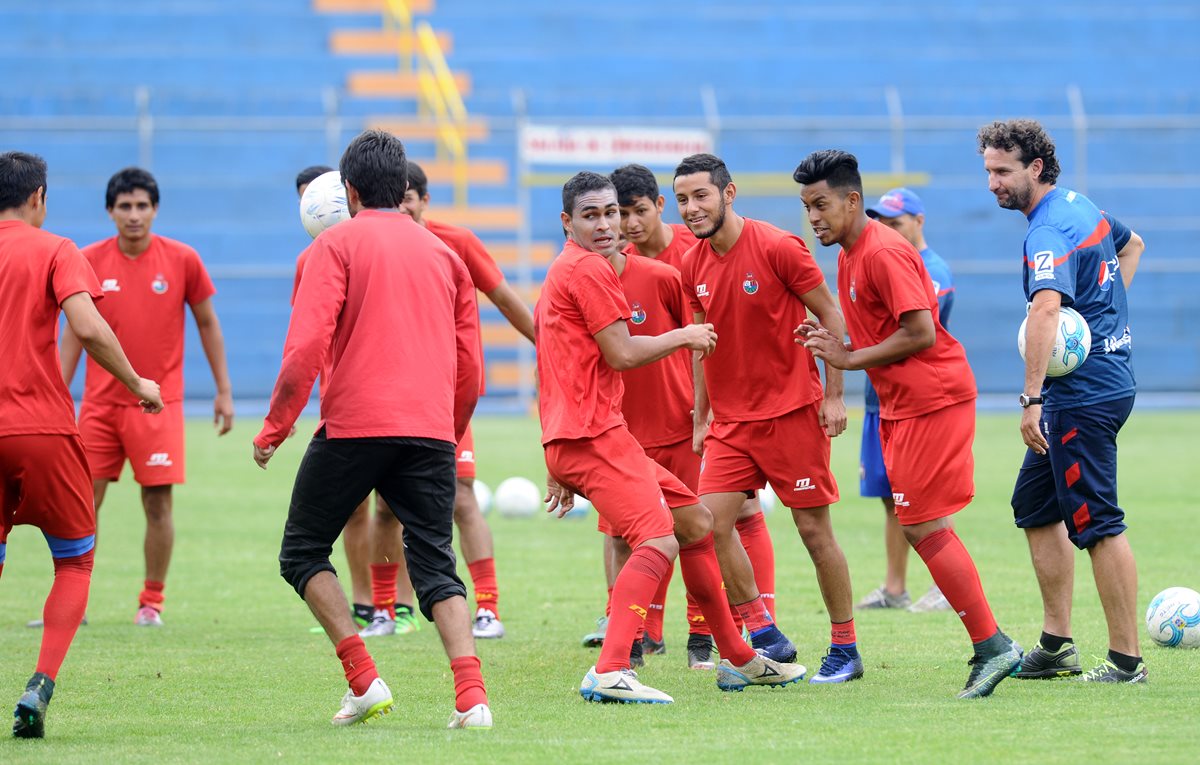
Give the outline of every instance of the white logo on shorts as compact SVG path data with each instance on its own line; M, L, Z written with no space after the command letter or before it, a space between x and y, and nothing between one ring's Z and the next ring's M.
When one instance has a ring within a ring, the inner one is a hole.
M910 507L911 502L905 500L905 493L901 492L894 492L893 495L894 505L902 507Z
M811 478L803 478L796 481L793 491L801 491L814 490L816 487L812 485Z
M173 463L169 456L169 453L164 452L160 453L151 453L146 463L147 466L154 467L163 467L172 466Z

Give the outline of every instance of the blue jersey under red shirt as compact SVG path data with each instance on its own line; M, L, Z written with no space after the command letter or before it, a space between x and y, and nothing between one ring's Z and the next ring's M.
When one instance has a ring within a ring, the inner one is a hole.
M930 276L937 298L939 319L943 327L947 329L950 314L954 303L955 291L952 272L943 258L930 248L926 247L919 253L926 270ZM865 412L878 414L879 410L879 397L868 377L865 383Z
M1027 300L1031 300L1036 292L1051 288L1062 295L1062 304L1078 311L1089 325L1092 335L1090 353L1083 365L1070 374L1056 378L1046 377L1042 391L1047 411L1081 407L1120 399L1134 394L1136 387L1132 365L1131 340L1125 287L1119 272L1117 253L1130 239L1130 230L1114 218L1102 212L1086 197L1074 191L1056 187L1045 196L1028 216L1029 225L1024 242L1023 288Z

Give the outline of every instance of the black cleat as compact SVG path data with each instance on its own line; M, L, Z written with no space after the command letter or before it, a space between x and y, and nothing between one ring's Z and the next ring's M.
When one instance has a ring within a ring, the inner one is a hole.
M647 634L643 638L642 643L644 655L662 655L666 653L665 640L656 641Z
M1082 670L1077 649L1073 643L1065 642L1057 652L1051 652L1041 646L1039 641L1023 658L1020 664L1011 676L1018 679L1043 679L1072 676L1082 674Z
M715 663L712 657L714 646L713 638L709 635L695 634L689 634L687 644L688 665L690 669L699 670L711 670L715 668Z
M55 684L45 673L35 673L27 684L26 689L17 704L14 713L13 736L20 738L44 738L44 723L47 707L51 699Z
M645 662L643 656L643 646L642 642L635 639L631 647L629 659L630 663L630 667L636 669L644 666Z

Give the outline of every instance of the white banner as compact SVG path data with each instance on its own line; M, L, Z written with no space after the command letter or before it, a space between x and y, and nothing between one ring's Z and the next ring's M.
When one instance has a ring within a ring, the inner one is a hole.
M631 162L654 166L675 165L687 155L713 152L713 141L708 131L699 129L647 127L573 127L549 125L528 125L523 129L520 146L524 162L531 164L617 165Z

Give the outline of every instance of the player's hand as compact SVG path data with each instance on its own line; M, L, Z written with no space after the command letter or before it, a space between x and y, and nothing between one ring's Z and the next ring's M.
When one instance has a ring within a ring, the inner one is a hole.
M699 455L703 455L704 442L706 438L711 418L706 418L704 421L693 420L693 431L692 446L693 452Z
M234 412L232 394L228 392L222 393L219 392L214 400L214 426L218 431L218 436L222 436L229 432L233 426Z
M795 338L795 342L802 345L804 341L813 331L824 328L816 318L809 317L802 321L793 332Z
M152 414L158 414L163 410L164 406L161 396L160 386L155 381L140 377L131 390L139 399L139 403L145 413Z
M263 470L267 469L267 464L273 456L276 451L276 447L270 445L264 449L255 444L253 445L253 457L256 464Z
M699 351L706 357L715 351L717 340L717 335L712 324L693 324L683 327L679 330L684 334L685 347L694 351Z
M294 423L290 429L287 438L291 438L295 436L297 432L297 427Z
M575 495L574 491L560 484L551 476L547 474L546 484L547 492L542 502L547 503L546 512L551 513L557 512L556 517L561 518L573 509Z
M847 414L844 399L840 397L828 397L824 398L818 412L819 422L829 437L835 437L844 432L847 426Z
M826 328L808 326L808 322L804 322L793 332L798 336L795 341L801 344L813 354L813 356L836 368L844 370L853 368L849 350L841 339L834 337Z
M1041 405L1031 405L1023 410L1020 429L1024 443L1037 454L1042 455L1047 454L1048 442L1041 430L1041 421L1042 409Z

